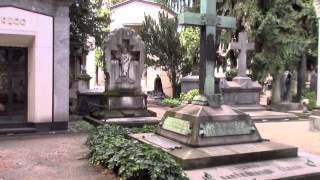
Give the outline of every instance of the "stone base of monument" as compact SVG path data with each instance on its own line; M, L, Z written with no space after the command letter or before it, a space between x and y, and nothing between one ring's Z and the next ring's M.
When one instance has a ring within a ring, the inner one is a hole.
M319 156L315 156L310 154L304 153L299 152L299 157L293 158L286 158L264 161L230 165L200 169L185 171L190 180L208 179L221 180L251 180L255 179L260 180L268 180L272 179L283 180L320 180L320 160Z
M313 131L320 131L320 116L310 116L310 130Z
M202 105L196 105L195 99L193 104L184 105L166 112L158 128L155 133L131 134L130 137L167 152L185 169L190 178L195 180L204 179L231 179L253 179L267 173L276 177L288 177L292 178L301 177L320 177L320 170L318 166L311 161L303 161L298 155L298 149L295 147L263 140L251 119L250 116L240 111L224 105L220 107L213 107ZM290 172L294 172L294 174L281 174L273 169L277 169ZM250 168L260 168L262 165L270 168L249 171ZM226 171L220 174L225 169L220 167L236 168L234 170ZM303 169L303 171L298 171L298 169ZM297 162L292 164L288 162Z
M271 109L277 111L285 112L297 110L301 110L303 109L301 104L300 103L286 102L282 102L278 103L272 103L270 106Z
M161 119L160 119L156 117L140 117L122 118L118 118L100 119L95 118L92 116L85 116L84 119L88 121L92 124L96 126L107 124L114 125L119 125L129 127L140 127L144 125L156 125L160 123Z
M131 137L155 147L160 148L172 155L177 162L182 166L182 168L187 170L217 166L226 165L249 162L292 157L297 157L297 148L295 147L285 145L266 141L251 143L238 144L202 147L193 147L185 145L156 134L150 133L145 134L136 134L130 135Z
M247 111L246 114L250 115L251 119L255 122L275 122L286 121L299 120L299 117L296 115L292 113L279 112L275 111Z
M236 77L231 81L224 81L221 85L221 92L222 90L223 100L224 104L232 106L254 106L261 107L260 104L260 95L262 88L262 86L257 82L253 81L248 77Z
M233 105L235 106L231 106L231 107L239 110L243 112L247 112L250 111L248 112L255 111L265 111L268 109L264 106L260 105Z

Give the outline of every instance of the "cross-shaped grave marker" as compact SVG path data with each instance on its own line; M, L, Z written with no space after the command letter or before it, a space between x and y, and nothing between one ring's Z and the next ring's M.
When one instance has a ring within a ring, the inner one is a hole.
M217 28L234 29L236 25L236 21L235 18L231 17L218 16L216 8L217 4L217 0L201 0L201 6L200 13L196 13L186 12L179 15L179 24L182 25L198 26L201 27L200 50L200 61L199 86L199 90L201 95L210 96L214 95L215 85L215 79L214 74L216 57L216 53L215 49L216 45L216 32Z
M248 40L248 36L246 32L240 32L239 35L239 42L232 42L231 45L231 49L236 49L240 50L240 53L238 59L238 77L247 77L246 73L247 67L247 51L250 50L254 50L255 43L249 43Z

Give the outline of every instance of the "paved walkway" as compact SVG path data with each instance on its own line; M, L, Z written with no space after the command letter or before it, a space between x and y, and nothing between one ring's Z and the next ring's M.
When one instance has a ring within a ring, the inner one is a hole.
M302 121L300 122L284 122L262 123L256 123L256 125L263 138L269 139L275 142L277 142L295 146L299 147L299 150L320 155L320 132L313 132L309 131L309 121Z
M88 160L83 158L87 152L87 148L84 143L85 143L87 136L83 134L75 134L71 135L61 134L59 135L36 135L32 136L28 135L24 135L12 138L4 137L0 137L0 180L115 180L116 178L111 174L102 174L103 170L99 168L93 167L88 164Z

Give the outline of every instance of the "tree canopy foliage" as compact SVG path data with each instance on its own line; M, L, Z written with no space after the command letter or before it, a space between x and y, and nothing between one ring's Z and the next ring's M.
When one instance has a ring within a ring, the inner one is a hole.
M180 34L178 30L177 18L169 18L167 13L161 12L163 13L159 13L159 20L158 22L150 16L146 16L141 28L140 33L142 38L145 42L146 46L146 51L147 57L146 64L153 67L160 68L167 73L172 85L173 89L173 94L176 98L178 95L178 87L181 77L190 71L192 65L192 61L184 57L186 50L182 45L180 41Z
M305 55L311 57L315 56L317 36L317 23L312 0L271 0L267 1L263 0L224 0L218 4L218 14L232 16L237 19L237 27L233 33L221 31L218 34L217 44L222 43L228 44L234 37L237 38L238 33L245 30L249 33L250 41L256 42L256 48L254 52L250 54L248 61L249 67L255 79L262 80L269 74L273 75L274 80L279 81L280 76L285 70L289 70L295 72L301 59ZM200 0L158 0L177 11L190 10L199 12ZM226 57L234 61L237 56L235 51L230 51L231 53ZM221 58L217 58L217 65L223 65Z
M110 14L107 9L102 6L104 0L74 0L74 2L70 8L70 19L71 23L70 28L70 42L71 52L78 49L82 49L85 53L91 50L96 47L102 47L104 44L104 40L109 30L108 27L110 23ZM94 38L94 41L90 40Z

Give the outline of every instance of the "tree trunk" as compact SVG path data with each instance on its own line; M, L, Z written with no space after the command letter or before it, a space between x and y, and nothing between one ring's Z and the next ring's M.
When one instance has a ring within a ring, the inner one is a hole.
M298 70L298 79L297 90L297 94L296 98L297 102L300 102L302 97L302 93L305 86L305 76L307 60L307 56L305 52L303 52L302 57L299 63Z
M279 73L271 75L273 76L272 91L272 103L280 103L281 101L281 79L282 73Z
M172 71L171 76L172 80L171 78L172 92L172 94L174 98L177 98L179 96L178 91L178 86L179 86L177 82L177 75L175 71L173 69Z

